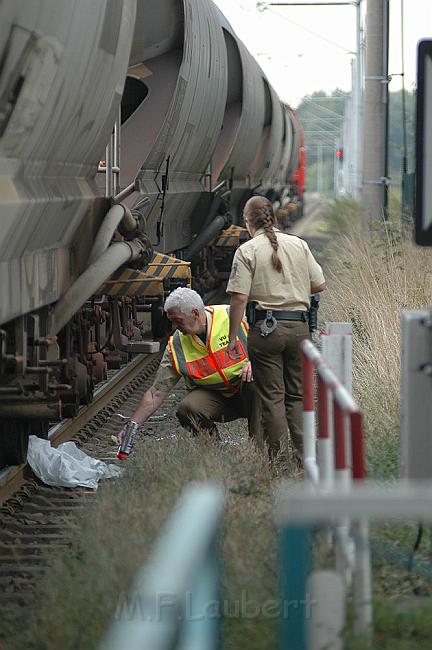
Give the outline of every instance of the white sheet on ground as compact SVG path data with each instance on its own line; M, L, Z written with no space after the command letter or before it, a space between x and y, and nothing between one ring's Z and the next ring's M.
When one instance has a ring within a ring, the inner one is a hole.
M60 444L57 448L52 447L50 441L32 435L29 439L29 443L27 459L30 466L39 479L51 486L74 487L80 486L97 489L100 478L113 478L121 476L123 470L114 464L108 465L104 462L93 458L84 453L71 441Z

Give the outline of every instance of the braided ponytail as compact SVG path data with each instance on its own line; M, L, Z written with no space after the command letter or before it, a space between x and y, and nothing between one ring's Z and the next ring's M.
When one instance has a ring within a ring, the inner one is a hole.
M280 273L282 272L282 266L281 261L278 255L278 243L276 234L273 227L274 225L274 218L272 209L271 205L269 206L263 206L263 214L264 220L263 225L266 235L269 240L273 250L272 253L272 263L274 268Z
M277 272L281 273L283 269L281 261L278 255L278 243L276 234L274 228L276 221L273 211L272 205L270 201L264 197L260 196L255 196L248 200L245 206L244 211L247 217L248 222L256 229L263 227L266 235L269 240L272 247L272 262L273 266Z

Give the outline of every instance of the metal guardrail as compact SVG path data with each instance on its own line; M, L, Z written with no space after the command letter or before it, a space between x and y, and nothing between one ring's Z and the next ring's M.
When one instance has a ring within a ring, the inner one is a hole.
M104 639L99 646L99 650L217 650L219 646L219 628L220 618L215 611L219 602L219 574L217 552L217 540L224 504L224 491L220 486L205 483L188 487L171 515L147 563L138 574L125 600L118 608L114 619Z
M312 619L320 607L332 600L333 596L330 588L321 593L321 599L311 593L308 575L312 564L310 538L316 524L326 527L330 523L335 523L342 517L349 517L354 524L354 535L357 551L355 575L358 580L358 589L354 589L355 633L366 638L372 634L372 616L371 579L368 536L364 526L366 520L387 522L416 521L432 522L432 483L428 481L407 481L386 486L371 482L356 484L346 493L334 486L330 491L318 493L290 483L281 484L278 495L278 507L276 513L276 522L281 530L282 572L282 600L290 605L288 615L283 617L281 647L285 650L307 650L317 647L309 643L310 637L311 604L312 602ZM326 648L342 648L339 629L339 637L327 643ZM321 629L321 644L326 631L327 619Z
M340 487L349 487L352 479L365 479L365 469L362 413L350 394L326 364L324 358L310 341L306 340L301 343L302 364L303 403L304 457L305 476L316 486L328 487L336 479ZM316 436L313 377L315 368L318 378L318 464L316 452L317 441ZM351 462L349 462L347 444L350 437ZM330 394L331 398L332 413L329 412ZM332 452L332 440L334 444L334 458Z
M286 616L281 616L282 647L298 650L315 650L324 646L336 650L342 648L340 634L344 621L346 591L350 586L354 573L355 615L356 629L363 634L369 630L371 622L371 590L370 553L368 539L368 523L366 519L352 523L350 517L341 513L339 517L327 521L328 544L335 543L336 557L336 571L311 571L311 532L313 523L305 524L290 515L288 521L281 526L282 603L296 603L296 607ZM303 398L304 465L307 490L299 493L310 494L310 486L323 503L334 488L341 494L351 494L354 479L357 483L365 479L364 439L363 434L362 413L349 392L342 384L310 340L301 342ZM320 621L308 626L305 619L305 606L311 591L316 591L318 604L317 616ZM316 428L314 378L315 372L317 378L318 424ZM333 611L329 610L328 603L333 603ZM309 643L305 633L309 627ZM323 599L321 595L327 592L328 597ZM323 635L328 634L323 645ZM342 336L336 337L342 342Z

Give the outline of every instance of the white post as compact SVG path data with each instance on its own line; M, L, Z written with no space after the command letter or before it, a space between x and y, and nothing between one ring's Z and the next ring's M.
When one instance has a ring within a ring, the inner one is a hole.
M326 322L321 332L321 352L327 366L331 369L342 384L351 395L352 393L352 322ZM347 458L351 459L351 440L347 434L345 441L347 453ZM330 431L333 431L332 413L330 409ZM346 481L346 477L338 480ZM351 466L350 460L347 465Z
M342 517L338 520L338 524L335 529L335 543L336 569L343 578L346 585L350 587L352 580L352 570L355 564L355 549L353 540L350 534L351 523L349 517ZM350 492L352 486L351 473L350 467L344 469L336 470L336 478L335 487L339 490L341 494Z
M342 579L335 571L327 570L316 570L311 573L308 579L306 593L310 600L311 607L309 616L307 620L307 650L343 650L343 632L345 625L345 607L346 591Z
M355 625L355 634L368 637L372 630L372 595L371 572L371 565L369 539L369 527L366 519L362 519L353 524L353 533L355 544L355 562L354 585Z
M334 484L335 475L334 466L334 452L332 439L330 438L318 438L317 445L317 456L319 472L320 487L324 491L331 488Z
M352 323L348 322L326 322L321 332L321 341L322 355L326 364L335 374L340 381L350 394L352 393Z
M311 482L314 486L318 486L319 479L318 468L316 460L316 436L315 411L303 411L303 462L305 473L305 478Z
M400 388L401 418L401 474L402 478L423 479L432 478L432 440L431 433L432 411L432 379L429 373L432 366L432 322L431 311L403 310L401 320L401 384Z

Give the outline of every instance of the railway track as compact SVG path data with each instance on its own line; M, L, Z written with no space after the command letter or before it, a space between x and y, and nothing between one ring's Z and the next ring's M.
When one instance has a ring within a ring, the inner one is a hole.
M306 204L306 209L304 217L287 230L289 234L301 237L307 242L311 250L318 262L322 265L325 263L325 249L330 239L329 235L322 233L316 231L316 225L325 215L329 207L329 201L322 198L309 200Z
M52 445L56 447L63 442L82 436L82 430L100 417L99 412L103 409L112 407L115 411L116 405L120 405L122 400L122 392L126 386L142 373L146 371L147 367L154 362L155 358L159 359L159 353L151 355L139 355L131 362L114 374L97 389L92 403L85 407L81 408L79 413L76 417L62 421L51 428L48 435ZM24 464L7 468L0 471L0 505L10 498L23 484L27 480L32 478L32 471L28 464Z
M65 522L77 509L89 503L94 497L94 492L82 488L74 489L46 486L34 476L28 464L0 471L0 606L3 612L9 607L25 606L37 591L38 582L42 574L49 568L53 549L70 545ZM161 354L139 355L132 362L112 376L96 390L94 400L89 406L82 407L77 417L60 422L50 429L49 438L54 447L68 440L74 440L86 453L107 462L115 462L116 445L110 439L119 429L120 423L115 414L120 410L130 414L135 408L158 366ZM321 217L326 206L321 202L311 204L305 219L296 225L294 234L299 234L309 240L308 234L315 221ZM228 298L220 290L211 302L221 302Z
M83 488L74 489L48 486L37 479L26 464L2 471L0 479L0 606L3 612L9 607L24 606L36 590L39 577L50 566L50 556L46 551L69 543L64 523L75 510L93 498L94 492ZM49 436L54 447L67 440L74 440L87 454L108 462L115 462L116 446L110 438L118 431L121 422L114 416L120 409L126 413L132 413L158 366L161 354L157 354L141 355L113 376L97 390L93 403L82 409L76 418L61 422L50 429Z
M94 400L90 405L83 407L75 418L62 421L51 428L49 432L49 438L54 447L73 438L82 439L82 431L87 431L87 427L100 418L100 411L108 406L112 401L113 409L118 409L122 398L118 397L125 386L147 368L158 355L139 355L125 367L116 373L96 390ZM305 217L288 230L290 234L301 236L306 239L313 248L320 250L329 239L325 236L317 236L308 234L314 223L322 217L327 207L327 203L322 200L314 200L307 204L307 211ZM33 475L28 463L0 470L0 506L13 496L26 481L32 480ZM207 303L219 303L229 299L221 289L217 289L207 296Z

